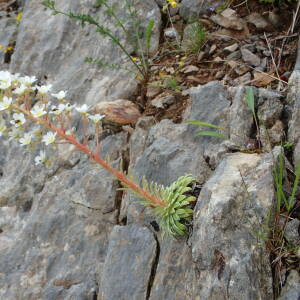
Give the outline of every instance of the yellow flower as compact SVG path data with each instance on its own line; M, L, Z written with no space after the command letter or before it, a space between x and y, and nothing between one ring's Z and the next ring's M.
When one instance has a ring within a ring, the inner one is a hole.
M4 50L4 54L5 53L9 52L13 50L13 47L8 47Z
M19 13L18 14L16 17L17 22L21 22L23 15L23 13L21 12Z
M171 4L170 5L174 8L178 7L177 6L177 2L173 1L169 3Z
M132 61L135 62L137 61L137 58L135 57L131 57Z

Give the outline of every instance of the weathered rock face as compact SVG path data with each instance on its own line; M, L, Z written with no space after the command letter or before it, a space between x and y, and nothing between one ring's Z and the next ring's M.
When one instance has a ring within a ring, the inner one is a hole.
M27 0L25 6L23 19L20 25L15 53L12 58L11 71L24 74L35 75L42 80L47 78L49 82L55 83L55 88L69 90L69 98L76 102L92 104L102 101L130 97L135 91L137 84L134 73L129 73L123 70L102 69L83 61L87 56L110 63L119 64L126 62L126 58L110 41L99 34L93 26L87 25L81 29L80 23L60 15L53 16L51 12L41 5L41 1L33 0ZM107 14L94 7L95 1L86 0L82 1L56 1L58 9L68 12L72 11L77 13L92 14L96 20L101 20L101 23L111 28L117 36L121 36ZM138 1L136 8L141 11L146 23L151 19L155 20L151 44L153 48L152 51L157 51L161 19L158 7L154 0ZM122 15L118 17L126 19L119 1L115 1Z
M106 259L103 267L102 280L100 291L100 299L146 299L150 290L149 284L150 284L152 269L154 267L157 251L157 245L153 233L148 229L144 227L140 227L135 225L129 226L115 226L110 236L110 240Z
M20 148L1 141L0 146L0 300L62 299L113 300L117 299L158 300L273 299L271 267L267 251L259 245L255 232L261 228L274 202L273 174L273 158L270 153L247 154L236 151L247 148L247 142L257 134L252 114L245 101L246 87L225 88L219 81L189 89L190 102L181 124L175 124L169 120L157 122L154 117L140 117L138 110L134 108L134 122L118 122L123 125L137 123L131 135L124 131L109 135L101 141L101 156L110 158L113 167L129 166L133 173L167 186L183 174L191 173L203 186L194 211L194 219L188 236L175 240L169 238L161 239L161 231L150 211L139 204L138 199L119 191L119 183L105 171L93 164L83 155L71 152L68 146L60 145L57 159L49 170L33 166L33 155L24 153ZM26 0L23 19L18 30L16 49L9 66L0 63L0 69L10 68L14 72L36 75L43 81L45 77L59 89L69 90L68 94L74 101L91 105L108 101L113 103L117 99L132 99L137 85L133 75L124 71L103 70L83 63L86 56L105 59L113 63L123 62L124 58L107 40L95 39L94 28L87 26L82 28L75 22L61 16L53 16L36 0ZM254 88L263 149L269 151L269 138L273 144L278 143L284 134L283 113L289 121L289 139L295 143L295 162L299 155L299 70L292 74L285 108L282 95L274 91ZM136 3L146 20L156 19L152 44L155 51L159 40L160 14L157 4L162 5L163 1L147 0ZM56 1L59 9L91 14L109 25L108 17L93 7L94 1ZM180 14L189 20L215 5L215 1L182 0ZM187 120L197 120L221 126L228 140L195 136L202 128L186 124ZM280 299L290 299L299 295L299 273L291 271ZM16 30L6 19L0 19L0 28L5 28L5 34L0 30L0 43L13 40ZM300 223L296 220L288 224L290 240L298 241L296 226ZM164 105L162 101L154 103L160 107ZM267 128L270 137L264 133Z
M0 264L1 268L0 279L0 297L4 299L56 299L60 297L64 299L93 299L98 292L96 263L104 262L106 255L109 233L117 222L118 213L117 182L112 179L107 179L108 173L87 162L86 158L82 156L80 162L71 169L66 169L63 165L57 168L56 172L48 174L39 168L28 167L32 164L32 159L29 155L22 160L12 159L12 155L23 155L14 148L12 154L8 156L8 163L4 165L2 185L5 189L8 202L0 204L1 247ZM108 147L113 157L118 157L122 147L116 147L124 141L123 136L116 136L112 139L108 138L108 142L104 141L103 154ZM19 164L13 168L11 164ZM117 159L114 165L119 164Z
M207 13L211 8L212 12L218 5L220 5L219 1L215 0L206 1L202 0L184 0L181 2L180 13L180 14L184 19L189 20L195 20L200 14Z
M16 40L17 27L16 20L13 18L2 18L4 19L0 19L0 28L5 28L5 30L1 30L0 33L0 45L4 47L6 47L0 51L0 67L1 65L9 62L8 57L9 57L9 53L5 53L4 49L8 47L13 45L15 40Z
M287 282L281 293L281 295L279 298L279 300L299 299L300 295L300 277L297 271L293 270L292 270L289 275L287 279Z
M289 91L287 97L288 107L288 111L290 118L288 134L289 141L293 143L295 148L294 151L294 162L295 164L299 163L300 159L300 139L299 141L300 135L300 96L299 92L300 76L300 71L298 70L293 72L289 80Z
M193 261L195 265L194 292L195 299L272 299L272 291L271 269L268 263L268 252L257 244L257 239L254 234L257 229L257 224L262 224L273 204L274 198L273 185L272 169L273 159L271 154L261 155L236 153L226 156L219 165L214 174L207 182L201 192L195 208L192 253Z

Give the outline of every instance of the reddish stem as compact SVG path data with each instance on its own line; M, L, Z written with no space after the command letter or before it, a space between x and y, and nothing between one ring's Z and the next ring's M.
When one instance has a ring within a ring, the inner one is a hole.
M79 142L71 135L67 135L63 129L57 127L47 120L41 118L35 117L28 111L24 109L17 105L12 105L13 108L20 111L30 118L34 120L34 121L43 125L47 128L55 132L62 138L68 141L72 144L78 149L87 155L93 160L104 168L110 172L120 181L126 186L138 194L143 198L148 200L152 205L154 207L158 205L164 207L168 205L160 199L154 197L148 193L126 177L125 174L111 167L107 162L100 158L97 154L92 152L89 147Z

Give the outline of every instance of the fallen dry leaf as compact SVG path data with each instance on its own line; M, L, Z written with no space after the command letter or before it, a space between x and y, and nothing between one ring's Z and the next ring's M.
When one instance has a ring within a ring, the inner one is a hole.
M268 75L273 75L273 73L271 74L264 73L258 72L256 72L252 75L254 75L254 79L253 84L257 87L261 87L265 86L269 84L273 81L276 79Z

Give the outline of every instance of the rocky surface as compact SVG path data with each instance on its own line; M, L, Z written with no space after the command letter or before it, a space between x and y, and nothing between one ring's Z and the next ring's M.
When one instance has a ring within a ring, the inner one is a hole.
M199 14L208 12L211 9L213 9L219 4L218 1L212 0L208 1L198 0L182 0L181 3L180 10L180 14L185 20L189 20L196 19L199 15Z
M192 174L198 181L198 187L201 191L194 209L194 218L189 227L189 235L180 239L162 238L160 229L149 209L143 207L134 196L119 191L120 184L109 174L66 146L60 144L57 159L49 170L33 166L34 153L26 154L18 147L1 141L0 146L0 298L9 300L62 299L113 300L118 299L165 300L269 299L273 298L273 281L269 252L259 245L258 233L263 229L275 200L273 181L274 160L270 150L282 141L287 129L289 141L294 143L294 162L300 161L299 86L299 71L292 72L287 96L279 92L257 86L254 91L262 150L256 142L257 129L251 112L245 101L246 90L252 75L252 69L235 61L239 59L263 70L264 62L260 54L265 48L258 48L256 43L241 44L233 41L221 50L232 60L230 67L241 77L237 78L236 87L224 87L223 82L215 81L185 90L187 104L180 125L168 120L159 120L153 116L143 116L134 104L137 82L132 74L122 70L100 69L82 62L85 57L105 58L116 64L125 59L107 40L95 39L93 28L88 26L82 28L75 22L61 16L53 16L35 0L25 0L24 17L19 27L11 19L1 18L0 23L0 42L7 45L16 39L16 47L10 62L5 62L0 54L0 68L38 76L40 81L54 83L56 89L69 89L68 97L76 102L106 108L105 114L111 113L110 122L134 126L104 133L101 143L101 155L110 159L114 167L122 166L140 176L167 186L183 174ZM158 5L163 5L161 0L138 1L137 5L147 20L156 19L151 51L156 51L159 42L161 21ZM179 13L186 21L217 6L215 1L182 0ZM60 9L92 14L104 22L108 22L108 16L95 9L93 0L56 2ZM186 124L187 120L199 120L220 126L227 140L194 136L204 128ZM176 96L161 94L162 87L149 87L147 93L153 107L162 110L176 103ZM299 273L292 269L287 275L280 299L296 299L299 295ZM223 16L221 25L244 34L246 23L236 18L227 26L229 10ZM286 237L297 245L299 221L296 217L286 228ZM258 14L252 14L247 21L267 30L270 22ZM182 69L187 74L199 73L198 66L188 65ZM210 55L219 56L218 46L209 44ZM275 159L281 148L277 147L273 152ZM220 69L219 80L227 75Z
M20 25L15 51L10 67L12 71L30 75L34 74L42 80L47 80L55 83L55 89L69 89L69 96L74 101L92 105L102 101L112 100L131 97L135 92L137 85L134 74L127 71L101 68L83 61L87 56L99 60L103 60L109 63L113 61L116 64L122 64L127 61L124 56L111 42L95 32L95 28L87 25L81 29L79 21L74 21L60 15L53 16L51 12L41 5L41 1L29 0L25 3L23 20ZM73 11L77 13L90 13L96 18L116 31L109 21L109 16L96 9L93 1L86 0L81 2L71 1L57 1L57 8L65 12ZM151 44L153 53L157 50L161 21L160 11L154 0L139 1L137 7L145 18L145 24L152 18L156 21L154 26ZM123 9L121 8L117 11L122 13ZM147 10L147 17L143 12ZM125 18L124 14L119 17Z
M273 159L271 154L263 155L237 153L226 156L219 165L214 174L206 183L202 189L195 209L192 250L192 255L195 266L194 291L194 299L235 299L272 299L272 291L271 268L268 262L268 252L256 244L257 239L254 235L256 224L261 224L272 205L274 200L273 183L272 171Z
M100 296L98 299L146 299L148 295L151 282L152 269L155 263L157 252L157 244L153 234L147 228L134 225L130 226L115 226L108 240L110 240L105 261L103 266L102 281L99 292Z

